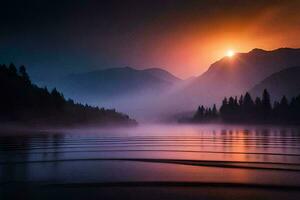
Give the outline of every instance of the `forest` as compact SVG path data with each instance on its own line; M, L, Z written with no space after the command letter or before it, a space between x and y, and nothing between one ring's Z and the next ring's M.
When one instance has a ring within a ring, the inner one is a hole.
M300 95L294 97L289 100L284 96L282 96L281 100L272 102L269 92L265 89L262 94L262 97L256 97L254 100L248 92L238 98L239 97L225 97L223 100L219 110L217 110L216 105L209 107L199 106L197 110L194 115L190 121L195 122L214 122L237 123L258 123L281 124L300 124Z
M0 123L17 122L22 124L41 125L104 125L115 124L132 125L136 124L136 121L131 119L127 115L117 112L113 109L107 109L76 103L71 99L66 100L63 95L55 88L50 91L46 88L41 88L31 82L30 78L26 70L25 66L21 66L17 69L13 63L8 66L4 64L0 66L0 89L1 93L0 104Z

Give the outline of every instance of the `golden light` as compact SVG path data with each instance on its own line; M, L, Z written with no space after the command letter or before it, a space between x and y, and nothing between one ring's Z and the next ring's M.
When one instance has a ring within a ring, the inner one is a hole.
M231 57L235 55L235 52L232 50L228 50L226 53L227 58L228 57Z

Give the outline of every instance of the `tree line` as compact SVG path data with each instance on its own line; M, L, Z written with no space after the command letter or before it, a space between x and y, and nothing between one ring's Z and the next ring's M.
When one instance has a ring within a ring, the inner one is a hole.
M254 100L248 92L238 98L239 97L225 97L223 100L219 110L216 109L216 105L213 105L213 108L209 107L199 106L192 119L193 122L208 122L219 121L231 123L277 123L296 124L300 124L300 95L294 97L289 101L284 95L280 101L275 101L272 105L271 98L269 92L265 89L263 92L262 97L256 97Z
M21 66L17 69L13 63L8 66L4 64L0 66L0 89L1 93L0 104L0 122L17 122L26 123L51 124L65 125L78 124L76 125L91 124L100 125L113 123L132 124L137 123L124 114L116 112L114 109L107 109L76 103L71 99L66 100L63 95L55 88L50 91L46 88L48 87L41 88L31 82L30 78L26 70L25 66Z

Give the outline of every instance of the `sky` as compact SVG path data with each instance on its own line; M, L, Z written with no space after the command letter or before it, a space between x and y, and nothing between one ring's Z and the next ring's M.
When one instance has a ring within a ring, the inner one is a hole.
M262 48L268 50L284 47L300 48L300 0L277 1L257 0L138 0L111 0L107 1L87 0L32 0L22 1L11 0L0 3L0 63L8 63L25 64L33 78L37 80L50 79L56 76L62 76L72 73L77 73L106 68L130 66L139 69L157 67L165 69L182 79L199 75L208 69L209 65L226 55L226 51L231 49L237 52L247 52L254 48Z

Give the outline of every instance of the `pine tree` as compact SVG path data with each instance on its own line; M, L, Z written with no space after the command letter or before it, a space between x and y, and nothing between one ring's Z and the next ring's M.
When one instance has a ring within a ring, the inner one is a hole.
M267 90L266 89L263 91L262 100L262 116L264 120L268 120L270 116L271 110L272 109L271 104L270 96Z
M11 62L8 69L9 71L11 76L16 76L17 74L17 70L14 64L12 63Z
M19 72L21 76L27 85L30 84L31 84L31 82L28 74L27 73L26 69L24 65L23 65L19 67Z
M214 118L217 118L218 113L217 110L216 106L214 103L212 110L212 114Z

